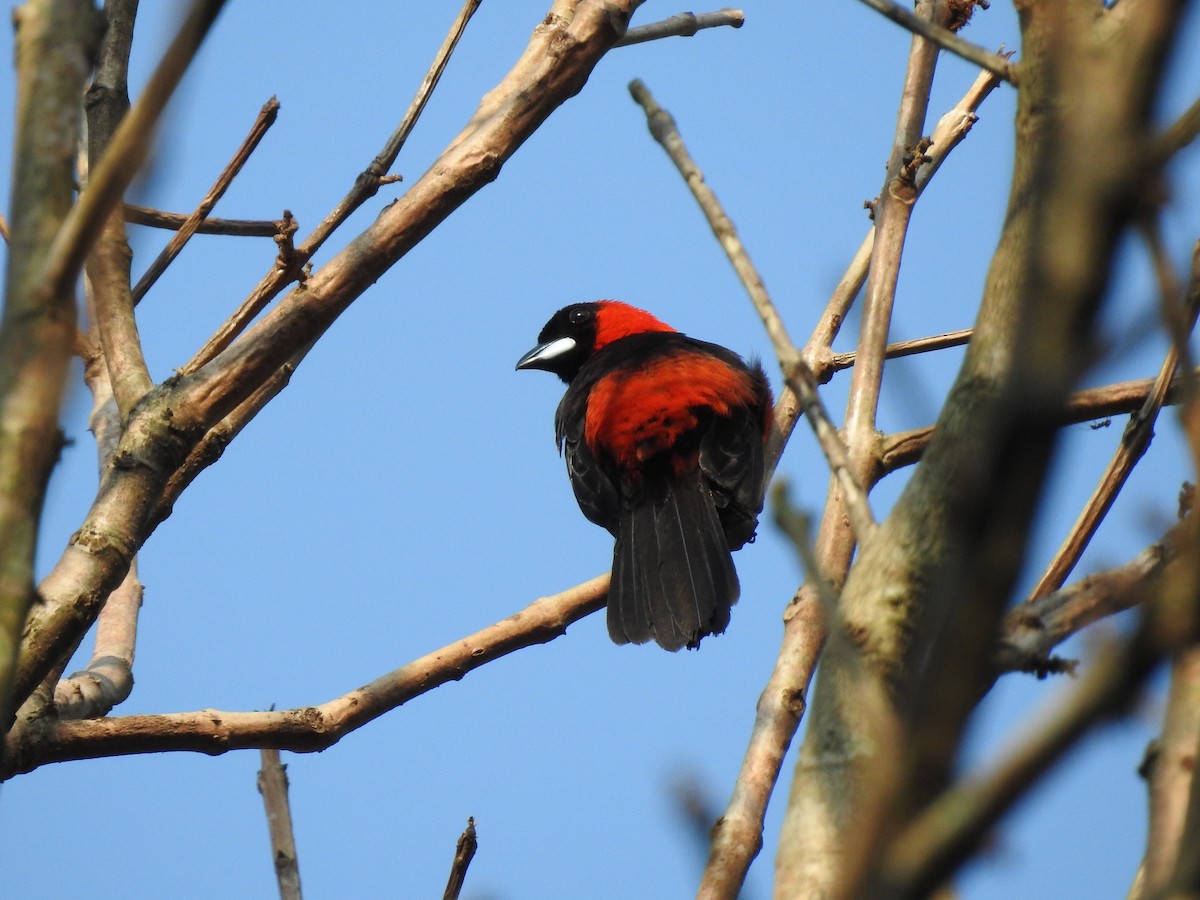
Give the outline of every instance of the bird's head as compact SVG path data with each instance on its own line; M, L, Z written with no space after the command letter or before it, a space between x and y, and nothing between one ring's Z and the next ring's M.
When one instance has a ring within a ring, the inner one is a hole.
M561 309L553 315L538 335L538 345L521 357L516 364L517 369L540 369L556 373L564 382L570 383L583 364L598 350L624 337L651 332L671 332L675 330L647 312L619 301L603 300L594 302L573 304Z

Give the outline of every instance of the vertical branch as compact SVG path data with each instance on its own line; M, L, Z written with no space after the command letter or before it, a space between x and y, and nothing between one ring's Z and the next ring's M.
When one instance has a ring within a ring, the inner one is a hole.
M301 900L302 896L299 870L288 793L289 784L285 766L280 763L280 752L276 749L261 749L261 766L257 778L257 786L263 800L268 826L274 866L276 872L281 900Z
M1200 751L1200 648L1194 647L1179 654L1172 664L1171 682L1161 736L1149 747L1142 772L1147 781L1149 794L1149 828L1138 897L1156 897L1170 882L1182 849L1184 828L1196 782L1197 755Z
M100 34L100 17L87 0L33 0L16 11L18 83L10 244L5 284L5 304L0 325L0 724L9 724L11 679L19 637L33 599L33 559L45 488L61 446L58 416L75 329L74 295L68 283L47 288L40 275L52 242L70 209L74 190L74 160L79 128L79 101Z
M859 761L869 750L881 724L866 721L863 710L879 708L858 695L865 680L854 676L854 653L836 632L833 651L825 653L832 670L817 686L813 715L818 719L809 730L798 761L776 863L777 889L790 895L830 892L855 841L849 825L861 807ZM876 418L900 262L912 210L917 197L916 176L929 145L921 140L938 52L937 46L918 36L913 37L899 109L896 132L883 187L875 206L875 232L865 290L863 320L847 406L845 430L853 472L869 490L882 472ZM832 482L816 542L816 554L825 566L826 576L840 589L849 570L855 545L847 523L846 502L840 486ZM916 11L923 17L938 22L945 12L941 0L919 0ZM806 584L801 599L812 605L812 588Z

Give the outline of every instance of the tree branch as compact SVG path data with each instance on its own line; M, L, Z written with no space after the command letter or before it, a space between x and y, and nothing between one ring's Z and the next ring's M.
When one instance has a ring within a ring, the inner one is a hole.
M210 234L263 237L273 237L280 229L280 220L254 220L224 219L209 217L200 222L196 229L197 233ZM191 216L178 213L172 213L126 203L124 208L126 222L145 226L173 230L180 229Z
M304 267L325 242L355 211L376 194L411 133L438 83L466 27L482 0L465 0L398 127L389 138L379 153L358 177L350 191L290 256L274 267L230 317L181 370L186 373L194 372L210 361L230 344L285 286L300 277Z
M197 231L201 223L223 195L275 121L280 107L278 100L272 96L269 101L261 108L249 133L222 172L196 208L179 227L176 233L144 273L132 291L133 304L138 303Z
M477 837L474 818L470 816L466 829L457 841L455 854L447 885L444 894L444 900L458 900L464 883L467 870L477 850Z
M257 786L263 801L268 827L274 867L276 874L281 900L301 900L302 896L300 876L288 793L289 783L285 766L281 763L279 750L271 748L264 748L260 750L261 766L257 776Z
M99 603L122 579L132 557L157 524L166 485L210 429L273 381L284 364L295 363L332 323L379 276L497 174L503 164L555 109L581 89L593 67L617 38L639 0L578 0L569 19L565 0L560 0L535 30L530 44L512 71L484 100L465 130L401 199L387 207L361 235L283 300L236 343L194 374L176 376L151 392L131 416L122 441L89 514L42 587L47 600L27 624L20 654L17 682L25 697L41 680L51 664L94 619Z
M223 5L225 0L194 0L192 5L176 36L149 80L142 94L118 127L99 165L90 172L89 183L64 221L52 244L40 277L47 290L54 292L68 289L80 269L97 232L140 168L149 150L151 133L167 103Z
M744 11L738 9L726 8L715 12L698 14L686 12L675 15L661 21L629 29L625 36L616 43L613 47L622 47L673 36L693 36L701 30L720 27L741 28L745 21Z
M949 29L913 13L890 0L860 0L870 7L911 32L928 40L932 43L992 73L1010 84L1018 85L1016 68L1006 58L965 40Z
M1143 406L1154 387L1155 379L1137 379L1074 392L1067 399L1055 421L1060 426L1078 424L1117 415L1134 413ZM882 463L886 473L917 463L935 434L935 425L887 435L883 438ZM1200 368L1189 374L1175 377L1169 383L1164 403L1174 405L1185 399L1189 384L1200 375Z
M13 670L20 632L33 602L33 562L46 484L62 445L58 418L75 331L75 305L70 285L45 281L40 272L52 254L53 238L69 215L74 188L74 161L79 128L78 104L101 32L101 19L91 3L80 0L33 0L16 10L18 82L12 203L13 218L5 281L5 300L0 326L0 643L0 729L9 727L12 711L25 699L13 697Z
M560 637L572 623L604 607L610 577L606 573L559 594L537 600L523 610L495 624L418 659L344 695L322 704L279 711L247 712L201 711L161 715L144 715L72 721L46 721L22 735L10 735L3 756L5 779L51 762L154 752L187 751L218 755L232 750L274 748L306 753L326 749L351 732L408 701L513 652Z

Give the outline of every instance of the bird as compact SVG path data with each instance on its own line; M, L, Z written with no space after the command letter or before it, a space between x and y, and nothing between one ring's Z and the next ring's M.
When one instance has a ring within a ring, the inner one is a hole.
M556 374L567 386L555 416L555 438L579 507L588 520L608 530L616 538L606 615L609 634L615 644L655 642L667 650L697 649L703 637L724 632L741 589L730 553L753 541L764 498L765 446L772 420L773 396L760 361L747 361L729 349L684 335L644 310L614 299L571 304L555 312L540 332L537 345L518 360L516 370L544 370Z

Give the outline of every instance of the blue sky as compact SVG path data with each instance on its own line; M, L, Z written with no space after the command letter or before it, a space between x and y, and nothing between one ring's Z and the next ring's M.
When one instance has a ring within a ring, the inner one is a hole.
M727 262L625 88L639 76L669 110L740 231L795 338L804 339L869 225L861 203L880 189L909 38L860 4L820 8L766 2L747 10L747 25L613 51L584 88L523 147L498 177L359 299L304 361L287 389L191 487L139 556L146 593L132 696L119 713L283 707L324 701L607 568L612 538L579 515L553 444L552 415L562 387L551 375L512 371L550 313L569 302L613 296L648 308L681 330L769 360L769 345ZM464 897L665 898L693 892L704 857L671 798L675 780L694 777L723 808L781 635L780 615L800 576L791 552L765 521L758 542L735 556L744 591L728 633L690 654L610 645L600 615L573 626L564 638L492 664L390 713L321 754L287 754L303 882L309 896L437 896L468 815L477 818L480 845ZM305 234L338 201L397 124L459 5L291 2L229 3L171 106L152 174L134 193L143 203L187 212L207 190L270 95L281 100L280 118L214 214L269 219L290 208ZM182 753L51 765L0 787L0 861L10 896L83 897L116 883L127 898L271 897L275 886L251 751L211 758ZM1038 896L1123 897L1142 850L1145 793L1134 772L1157 725L1159 698L1150 696L1131 719L1094 735L1014 813L988 853L961 880L967 900ZM902 339L970 326L1008 195L1014 94L1001 87L918 205L901 275L893 337ZM188 358L273 263L270 240L197 236L138 309L151 374L160 380ZM522 50L547 1L484 2L395 169L411 182L429 165ZM1082 565L1085 572L1125 561L1160 532L1187 471L1171 415ZM1146 324L1157 300L1143 251L1124 246L1106 330L1113 351L1089 382L1151 376L1165 344ZM69 447L50 487L38 565L51 567L94 495L95 465L84 390L77 386L63 412ZM1120 437L1120 421L1108 429L1067 428L1046 517L1034 534L1030 579L1054 550ZM889 365L880 426L893 431L930 422L961 355L954 350ZM972 734L971 759L986 758L1014 737L1022 720L1068 685L1010 676L987 700ZM1179 160L1166 224L1173 254L1184 261L1197 234L1200 161L1194 147ZM780 467L800 504L819 512L828 474L810 434L799 429ZM133 66L135 92L168 38L173 4L143 4ZM789 756L746 896L765 898L795 750ZM928 129L976 77L971 66L947 57L940 66ZM1014 13L999 1L966 32L985 46L1018 45ZM1166 121L1200 92L1200 53L1173 71ZM316 258L317 266L404 189L385 187ZM133 228L136 277L168 236ZM840 418L847 378L826 387L826 404ZM641 7L637 23L681 11L656 0ZM12 122L0 118L0 161L8 169ZM12 97L11 48L4 49L0 97ZM874 496L884 510L901 484L893 477ZM1180 42L1196 46L1195 22ZM853 321L838 348L852 347Z

